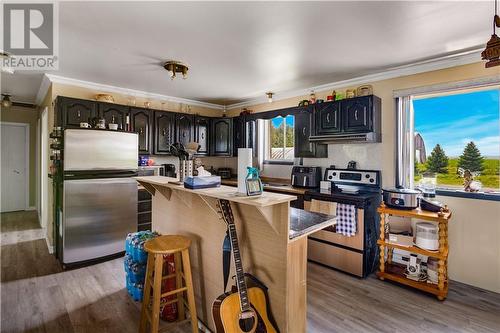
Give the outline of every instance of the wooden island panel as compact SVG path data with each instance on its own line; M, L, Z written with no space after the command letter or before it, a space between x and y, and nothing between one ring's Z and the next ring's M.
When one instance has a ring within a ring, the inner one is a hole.
M245 271L254 275L268 287L271 311L281 332L306 332L306 283L307 237L300 237L289 240L289 202L296 197L272 193L265 193L260 200L249 200L245 197L237 197L233 200L226 197L235 192L234 188L221 186L220 192L203 190L190 190L174 184L163 185L138 177L139 183L154 187L152 225L153 229L163 234L178 234L190 237L193 241L190 251L193 281L199 319L205 323L211 330L215 330L212 314L212 302L223 293L222 245L226 230L225 223L221 220L216 207L217 197L222 197L231 201ZM230 277L234 276L234 266L232 262ZM170 189L169 195L164 195L166 188ZM234 280L230 279L228 289Z

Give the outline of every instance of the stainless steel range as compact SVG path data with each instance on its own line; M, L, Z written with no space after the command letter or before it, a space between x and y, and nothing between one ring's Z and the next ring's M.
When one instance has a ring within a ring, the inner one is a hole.
M379 234L379 219L376 210L381 201L381 180L380 171L369 170L338 169L331 167L325 170L324 181L329 182L330 189L316 189L306 191L304 197L304 209L330 214L337 214L338 204L352 205L354 208L357 227L354 235L349 237L337 232L336 226L324 229L309 236L308 247L308 260L361 277L365 277L375 270L378 250L376 242Z

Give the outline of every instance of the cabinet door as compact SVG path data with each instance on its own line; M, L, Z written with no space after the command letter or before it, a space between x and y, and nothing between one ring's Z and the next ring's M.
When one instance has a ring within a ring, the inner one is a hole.
M233 124L233 156L239 156L237 155L238 151L238 148L245 148L245 125L243 119L240 117L234 117L236 118L232 118Z
M118 130L126 130L126 117L129 113L129 107L127 106L120 105L108 103L99 103L98 106L98 115L106 120L106 128L110 123L114 123L118 124Z
M327 103L314 104L316 123L316 134L321 135L327 134L336 133L341 131L341 102L327 102Z
M152 115L153 111L147 109L135 108L131 108L130 113L130 119L131 131L138 133L138 143L139 153L144 154L152 154L152 123Z
M253 150L253 156L257 158L257 135L256 130L257 126L256 125L257 121L255 120L249 120L245 122L245 144L246 148L252 148Z
M57 101L58 109L62 116L58 118L63 120L63 124L64 128L80 127L80 122L85 122L89 123L97 114L97 109L96 102L92 101L62 97Z
M342 115L344 119L344 131L349 132L360 132L360 133L372 131L373 126L372 125L372 96L365 96L363 97L359 97L342 101Z
M194 142L194 116L190 114L176 114L176 127L177 131L176 142L178 142L185 146L190 142Z
M216 156L232 156L232 122L230 118L216 118L212 120L212 124L211 129L212 133L211 148L211 155Z
M154 154L170 154L170 145L174 143L175 133L175 114L168 112L163 112L155 111L154 114L155 119L154 130Z
M311 112L311 108L306 108L299 113L295 114L294 144L294 153L295 157L315 157L315 144L309 141L309 137L313 131L314 121L313 115Z
M199 117L197 116L195 120L195 140L200 146L197 155L209 155L209 118L203 117Z

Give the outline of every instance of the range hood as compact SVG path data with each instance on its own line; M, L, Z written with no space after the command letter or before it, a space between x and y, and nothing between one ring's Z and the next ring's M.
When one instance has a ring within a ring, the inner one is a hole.
M365 133L343 133L324 135L316 135L310 136L309 140L312 142L327 143L372 143L381 142L381 134L374 132L369 132Z

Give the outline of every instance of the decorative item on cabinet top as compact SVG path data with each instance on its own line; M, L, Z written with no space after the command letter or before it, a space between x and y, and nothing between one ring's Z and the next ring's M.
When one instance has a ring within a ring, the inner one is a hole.
M100 94L96 94L95 96L95 100L101 102L114 103L114 97L112 95L108 94L103 94L104 93Z

